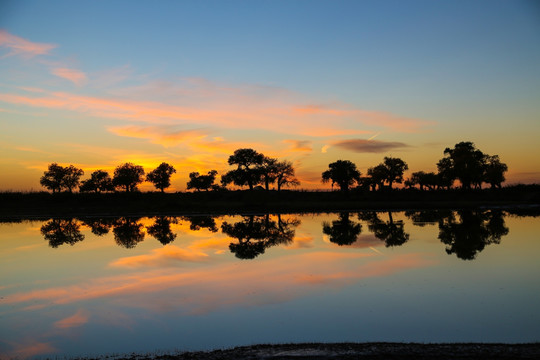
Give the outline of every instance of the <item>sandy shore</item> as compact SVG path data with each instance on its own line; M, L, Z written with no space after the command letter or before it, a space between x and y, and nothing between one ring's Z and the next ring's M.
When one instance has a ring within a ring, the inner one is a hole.
M197 359L206 360L229 359L254 359L283 360L288 359L292 360L311 359L352 359L375 360L388 359L392 360L405 359L409 360L416 359L424 360L431 359L458 359L462 360L475 359L540 359L540 343L520 344L483 344L477 343L455 344L429 344L407 343L341 343L335 344L310 343L306 344L256 345L223 350L217 350L206 352L192 352L164 355L144 355L134 354L114 358L118 359L141 360L145 359L164 360L174 360Z

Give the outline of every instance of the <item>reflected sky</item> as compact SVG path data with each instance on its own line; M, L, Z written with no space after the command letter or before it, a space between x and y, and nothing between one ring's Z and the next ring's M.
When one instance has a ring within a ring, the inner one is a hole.
M288 215L252 215L248 216L57 219L0 223L0 352L10 357L83 356L114 353L209 349L259 343L320 341L525 342L540 340L540 316L536 310L540 295L538 254L540 217L520 217L497 211L410 211Z

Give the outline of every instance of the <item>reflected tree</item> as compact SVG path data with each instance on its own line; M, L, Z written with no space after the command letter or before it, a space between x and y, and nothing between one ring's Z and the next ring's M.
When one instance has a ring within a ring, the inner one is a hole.
M108 234L112 226L116 223L116 219L112 218L84 218L80 220L84 225L88 226L93 234L98 236L102 236Z
M244 220L231 224L224 222L222 225L222 232L233 238L237 239L238 243L230 243L229 248L232 253L238 258L243 259L253 259L264 253L267 248L273 246L283 244L287 244L293 241L295 234L295 227L301 223L297 219L288 220L283 220L279 214L276 221L271 219L270 215L260 216L250 216L244 216Z
M341 246L346 245L350 245L357 241L357 239L360 234L362 230L361 224L350 220L350 212L340 212L338 220L332 221L333 223L323 222L323 233L329 236L329 240L334 243Z
M404 222L400 220L395 221L392 216L392 212L388 211L388 221L381 220L376 212L366 212L358 214L359 219L367 221L369 230L372 231L377 238L385 242L386 247L400 246L409 240L409 234L404 231Z
M171 227L171 223L177 224L177 219L164 216L156 216L154 222L154 224L147 228L148 234L155 238L164 245L166 245L170 243L176 239L177 235L172 232Z
M73 219L53 219L42 225L40 230L45 240L47 240L52 248L56 248L64 244L74 245L76 243L84 240L85 236L80 231L80 225Z
M198 231L204 228L208 229L211 232L217 232L218 230L216 223L214 218L210 216L185 216L181 219L183 219L190 222L190 230L194 231Z
M410 210L405 212L405 215L412 221L413 225L422 227L426 225L434 225L438 224L443 217L447 216L452 212L449 210L436 210L430 209L428 210Z
M483 250L486 245L500 243L502 237L508 234L509 230L505 224L502 212L498 211L492 211L484 212L468 210L461 210L441 219L439 223L439 238L443 243L447 245L446 250L447 254L456 254L457 257L464 260L472 260L476 258L477 254Z
M133 248L140 242L144 240L145 234L143 230L143 225L138 222L138 218L130 218L122 217L117 220L113 229L113 232L116 243L120 246L127 248Z

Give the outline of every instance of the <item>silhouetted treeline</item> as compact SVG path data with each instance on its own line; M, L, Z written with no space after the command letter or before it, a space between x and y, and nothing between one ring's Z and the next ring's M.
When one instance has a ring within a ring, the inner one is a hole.
M400 158L384 157L383 162L373 167L368 168L367 176L363 176L351 160L339 160L329 164L329 169L323 172L321 176L322 182L338 186L341 191L346 192L355 187L370 191L391 189L394 183L404 184L408 189L417 187L421 190L448 189L452 188L457 179L462 189L481 188L484 183L494 188L501 188L508 166L500 161L498 155L490 156L477 149L472 142L460 142L452 148L445 148L443 157L437 164L437 172L414 171L406 181L403 174L408 170L408 164ZM73 165L63 166L56 163L51 163L40 180L41 185L54 193L64 190L71 193L78 188L82 192L109 192L118 191L133 192L138 191L138 185L145 181L152 183L155 188L163 192L171 185L171 176L177 171L173 166L165 162L146 174L142 166L127 162L115 168L113 176L101 169L92 172L87 180L80 180L85 172ZM205 175L198 172L190 172L186 190L205 191L225 191L230 184L241 187L270 190L271 184L279 192L284 187L300 185L300 181L296 178L293 164L288 161L280 161L248 148L236 149L228 159L228 165L235 167L221 176L220 184L216 184L217 170L211 170Z
M172 225L188 222L192 231L205 230L214 233L220 231L232 240L229 245L230 252L240 259L253 259L263 254L270 247L293 244L297 228L301 222L295 215L243 215L237 222L223 221L219 229L214 216L186 216L180 217L156 216L151 219L151 224L144 225L139 217L97 217L53 219L47 221L41 227L41 233L51 247L57 248L63 245L75 245L86 239L82 232L85 226L93 234L100 237L112 233L113 239L118 245L127 249L134 248L148 236L152 237L165 246L177 240L178 232L172 229ZM464 209L466 210L408 210L397 217L406 216L414 226L438 226L438 238L444 246L447 254L454 255L463 260L473 260L486 246L499 243L510 231L505 222L505 216L520 216L497 209L487 210ZM322 234L327 235L329 241L339 246L350 246L362 241L362 234L370 233L387 247L403 246L411 239L403 220L397 219L394 211L378 212L373 211L355 212L344 211L335 214L336 220L322 222ZM367 223L367 231L362 225ZM540 215L538 210L533 214Z

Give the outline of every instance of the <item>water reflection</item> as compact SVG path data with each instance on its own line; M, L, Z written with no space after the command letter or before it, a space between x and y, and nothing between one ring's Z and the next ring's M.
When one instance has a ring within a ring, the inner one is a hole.
M236 243L230 243L229 248L231 252L239 259L253 259L264 253L268 247L284 244L288 244L293 241L295 234L294 228L301 224L298 219L283 220L281 215L277 215L277 222L271 219L269 214L262 216L258 216L252 215L248 216L244 216L242 221L234 223L223 222L221 228L223 233L239 241Z
M342 212L338 214L339 219L331 222L333 223L323 222L323 233L329 236L329 240L334 243L341 246L346 245L350 245L357 241L358 237L361 233L362 229L362 225L359 223L350 220L350 212Z
M391 211L388 211L388 221L383 221L376 212L363 212L358 215L359 219L367 221L369 230L373 232L376 237L384 242L386 247L400 246L409 240L409 234L404 231L404 222L401 220L394 221Z
M85 236L80 231L80 226L76 220L72 219L52 219L41 226L40 232L48 242L50 247L56 248L64 244L74 245L76 243L84 240Z
M267 247L290 244L295 239L295 230L300 224L300 220L290 215L285 219L280 215L243 215L239 222L224 221L219 228L214 216L187 216L179 217L157 216L152 218L153 224L146 227L139 218L126 217L110 218L52 219L41 226L41 232L51 247L56 248L64 244L74 245L86 238L81 232L81 225L88 227L95 236L104 236L112 230L116 243L124 248L131 249L144 240L146 233L165 245L172 243L177 237L171 226L182 221L188 222L190 231L208 230L213 233L220 232L237 241L229 243L229 251L240 259L253 259L264 253ZM509 231L505 224L505 212L498 210L481 211L477 210L416 210L403 213L416 226L438 225L439 231L438 238L446 247L446 252L464 260L473 260L488 244L498 244ZM384 212L366 211L357 213L358 220L367 223L368 230L387 247L401 246L409 241L410 235L405 229L405 221L395 218L392 211ZM337 220L322 222L322 234L327 235L330 242L342 246L353 245L362 234L362 223L351 219L351 212L339 212Z

